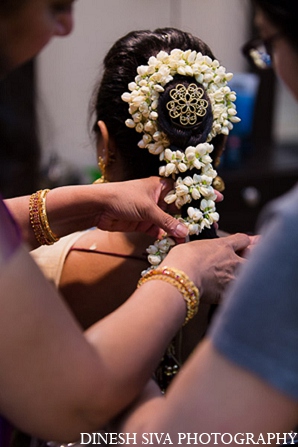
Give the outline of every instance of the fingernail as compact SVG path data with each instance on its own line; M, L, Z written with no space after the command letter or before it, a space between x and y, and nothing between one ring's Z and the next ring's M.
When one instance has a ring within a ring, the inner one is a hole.
M176 228L175 233L177 237L185 237L187 236L189 232L187 227L186 226L182 224L178 224Z
M220 202L224 200L224 197L222 193L218 193L217 201Z

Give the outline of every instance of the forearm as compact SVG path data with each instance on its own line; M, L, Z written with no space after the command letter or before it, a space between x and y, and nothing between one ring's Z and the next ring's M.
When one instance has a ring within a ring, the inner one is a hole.
M102 379L102 400L104 404L104 413L108 420L122 408L126 406L140 391L154 371L172 338L182 325L186 314L186 305L180 293L172 285L159 281L150 281L137 290L132 297L113 313L87 331L86 336L98 352L101 358L105 358Z
M91 185L81 185L77 186L67 186L54 189L49 192L46 197L46 211L51 230L59 237L64 236L73 232L82 230L92 227L96 222L96 217L104 206L104 202L106 199L106 195L104 189ZM23 239L29 244L31 248L35 248L39 245L30 222L29 213L29 202L30 196L19 197L5 200L6 204L10 210L22 231Z
M183 323L185 316L185 303L179 292L173 286L153 281L142 286L127 303L105 319L93 326L83 338L81 331L53 288L44 278L27 253L22 249L1 272L0 283L3 296L1 302L2 308L0 326L0 348L2 353L0 411L17 426L28 432L47 439L75 440L81 431L93 431L105 424L135 398L151 375L171 338ZM12 325L11 321L17 321L17 325Z

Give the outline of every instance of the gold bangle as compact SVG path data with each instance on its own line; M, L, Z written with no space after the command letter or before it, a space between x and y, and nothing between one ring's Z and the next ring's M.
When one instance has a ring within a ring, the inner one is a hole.
M182 295L186 303L187 312L185 320L183 326L191 319L195 316L198 310L199 302L199 291L198 289L185 273L175 268L164 266L165 267L160 267L150 270L141 277L138 283L138 288L143 284L148 281L153 279L165 281L177 288Z
M50 190L46 189L44 190L40 190L32 194L29 201L29 214L30 222L34 232L36 238L40 245L51 245L59 240L59 237L54 234L50 228L47 216L46 209L46 203L45 198L47 194Z
M37 191L30 196L29 203L29 214L30 222L36 238L40 245L46 245L47 243L46 239L43 233L40 218L40 214L39 210L40 206L40 195L41 191Z
M47 189L46 189L41 191L40 198L40 219L43 231L44 234L46 239L48 240L48 244L50 245L58 241L59 237L53 233L50 227L47 216L46 207L46 197L47 193L51 190Z

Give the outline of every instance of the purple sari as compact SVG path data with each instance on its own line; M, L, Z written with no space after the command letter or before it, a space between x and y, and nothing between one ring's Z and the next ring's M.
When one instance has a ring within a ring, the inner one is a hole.
M3 447L9 447L11 441L13 428L12 427L5 419L0 416L0 446Z
M0 267L6 263L16 250L19 246L21 242L21 234L19 229L16 223L11 215L9 211L0 197ZM12 426L4 418L0 416L0 447L8 447L10 444L12 432ZM0 299L1 302L1 296Z

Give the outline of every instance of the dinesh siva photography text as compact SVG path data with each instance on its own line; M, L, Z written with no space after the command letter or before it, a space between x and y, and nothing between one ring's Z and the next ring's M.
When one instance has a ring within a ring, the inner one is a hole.
M167 433L104 433L81 433L81 437L80 441L81 445L111 445L115 444L122 445L209 445L228 445L233 443L241 445L288 445L295 444L295 438L298 434L293 432L289 433L261 433L257 435L250 433L238 433L234 434L226 433L178 433L174 436Z

